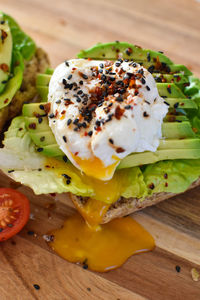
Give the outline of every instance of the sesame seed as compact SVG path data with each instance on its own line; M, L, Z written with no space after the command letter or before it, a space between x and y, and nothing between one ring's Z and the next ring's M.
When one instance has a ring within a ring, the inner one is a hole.
M43 150L43 148L41 147L37 149L38 152L42 152Z
M153 73L154 69L155 69L154 65L151 65L148 69L149 72L152 73Z
M174 108L178 108L179 104L177 101L174 105Z
M122 64L119 62L117 62L115 63L116 67L118 67Z
M44 142L45 138L45 136L42 136L40 139L41 142Z
M167 106L171 106L170 105L168 102L164 101L164 102Z
M13 170L9 170L8 173L13 173L15 171Z
M49 115L49 119L50 117L51 119L55 117L56 116L52 113Z
M44 105L39 105L39 108L42 110L44 110Z
M71 180L71 177L70 176L66 174L62 174L63 177L67 179Z
M38 123L41 124L43 120L44 119L40 117L39 119L38 117Z
M86 74L82 74L82 76L84 79L88 79L88 76Z
M71 73L68 77L68 81L69 80L72 78L72 74Z
M99 67L102 68L104 68L104 64L102 63L100 63Z
M65 65L69 67L69 63L66 61L65 60Z
M144 118L145 117L149 117L149 116L146 111L143 113Z
M175 268L178 273L181 271L181 268L178 264Z
M65 154L63 157L63 161L66 163L68 160L67 156Z
M171 87L169 85L167 88L167 90L171 95Z
M67 123L68 127L71 123L73 121L70 119L68 119Z
M33 287L37 290L41 289L39 288L41 287L37 284L34 284Z
M120 96L119 95L116 99L117 102L123 102L123 98Z
M144 84L146 83L146 82L144 78L142 77L141 81L143 85Z
M146 87L147 91L150 91L150 87L147 85Z
M114 144L113 138L112 140L110 137L109 142L112 144Z
M79 119L77 117L73 122L73 124L77 125L79 121Z
M88 136L92 136L93 132L91 131L89 131L88 134Z
M82 80L78 82L80 83L78 84L83 85L83 81Z
M150 54L151 53L147 52L147 61L150 62L151 58L150 59Z
M66 136L63 136L63 139L66 144L67 140Z

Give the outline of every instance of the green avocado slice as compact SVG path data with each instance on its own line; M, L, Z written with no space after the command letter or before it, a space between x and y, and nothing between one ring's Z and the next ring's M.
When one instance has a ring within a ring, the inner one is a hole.
M14 96L16 92L20 87L23 79L23 73L24 65L22 57L19 52L15 51L13 51L13 60L12 64L14 69L13 76L7 83L5 88L3 92L0 96L0 109L1 109L9 104Z
M3 20L3 16L0 12L0 36L1 34L0 43L0 67L1 65L0 72L0 94L3 91L8 80L10 71L11 71L12 50L13 44L12 37L9 25L8 25L7 21Z
M176 149L158 150L155 152L150 152L134 153L124 158L120 163L118 167L118 169L134 167L134 166L150 164L154 163L158 161L166 160L185 159L199 159L200 157L200 148L196 149Z
M77 56L79 58L86 58L108 60L113 59L117 60L119 57L123 57L123 59L130 59L136 61L140 60L142 61L155 62L158 58L160 62L162 62L166 64L172 64L173 62L163 54L159 52L142 48L136 45L134 45L124 42L114 42L110 43L102 44L100 43L86 50L82 50Z

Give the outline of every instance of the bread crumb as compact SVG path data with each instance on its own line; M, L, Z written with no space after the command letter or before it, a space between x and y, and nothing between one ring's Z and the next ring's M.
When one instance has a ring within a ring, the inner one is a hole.
M196 269L197 268L192 268L191 271L191 273L193 281L196 281L196 283L199 279L200 274L199 273Z

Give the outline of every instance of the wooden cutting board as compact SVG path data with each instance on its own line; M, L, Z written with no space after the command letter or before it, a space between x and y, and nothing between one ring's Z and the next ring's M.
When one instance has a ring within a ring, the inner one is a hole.
M52 229L59 227L63 222L74 210L66 195L53 197L45 195L35 196L29 188L19 186L0 173L0 186L17 188L28 196L31 202L31 219L21 233L12 239L0 244L0 300L26 300L39 299L43 300L88 299L116 300L155 299L183 299L196 300L200 299L200 281L196 282L192 280L191 271L193 267L200 271L200 187L196 189L134 214L134 218L139 222L154 236L157 247L153 252L132 257L119 269L105 274L93 273L83 269L77 265L71 264L51 252L43 239L43 235ZM49 53L53 67L67 58L72 58L80 49L89 47L100 41L105 42L117 40L126 41L157 50L164 50L169 57L178 63L186 64L196 75L200 75L200 1L188 0L176 0L172 1L158 0L151 1L145 0L136 1L124 0L77 0L73 1L65 0L49 1L35 0L0 0L1 9L15 17L23 28ZM40 289L34 289L34 284L39 285ZM176 272L176 266L180 266L180 272Z

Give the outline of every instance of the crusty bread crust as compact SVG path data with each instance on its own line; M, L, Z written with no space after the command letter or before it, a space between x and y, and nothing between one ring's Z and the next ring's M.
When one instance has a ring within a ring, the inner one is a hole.
M162 201L177 195L178 194L172 193L167 193L163 192L161 193L153 194L152 196L146 197L146 198L142 200L137 198L129 198L127 199L122 197L117 201L111 205L111 206L107 212L104 216L102 222L102 224L106 223L112 220L112 219L122 217L130 214L134 212L142 209L148 206L154 205ZM70 196L76 207L82 207L87 200L89 198L85 198L81 197L71 194ZM199 179L192 183L188 189L186 190L189 190L200 185L200 177Z

